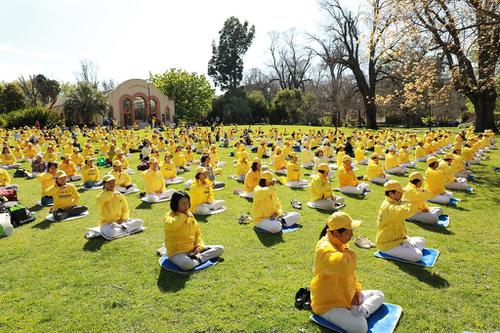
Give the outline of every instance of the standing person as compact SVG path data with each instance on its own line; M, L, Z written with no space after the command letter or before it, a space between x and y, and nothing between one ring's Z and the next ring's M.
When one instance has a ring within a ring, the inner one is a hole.
M127 201L121 193L115 190L115 176L108 174L103 177L103 191L96 197L99 214L99 220L100 232L107 238L114 238L129 234L143 227L144 223L141 219L130 219L130 213Z
M170 203L171 210L166 214L165 218L164 241L170 261L179 267L184 270L191 270L210 259L220 257L224 251L224 247L220 245L205 245L202 236L200 228L194 216L190 210L190 197L185 191L177 191L172 196Z
M311 306L314 313L350 333L364 333L368 331L367 318L379 308L384 303L384 294L377 290L362 290L361 284L357 280L355 272L357 263L356 253L349 248L348 243L352 238L354 230L360 225L361 221L354 220L347 214L343 212L335 212L328 219L316 247L313 269L313 278L311 282Z
M425 240L421 237L409 237L406 232L405 225L405 220L415 215L419 211L419 207L414 203L407 203L401 201L404 191L401 185L396 180L390 180L384 184L385 195L386 197L381 206L378 215L377 223L376 246L379 251L391 256L414 262L419 261L422 257L422 251L425 246Z
M66 183L67 179L66 173L61 170L57 170L55 177L55 184L47 190L48 193L53 199L54 204L51 210L55 220L60 221L72 216L77 216L89 210L86 206L78 205L80 196L73 184Z
M258 186L255 186L252 209L252 217L256 227L272 233L277 233L281 232L283 226L291 226L297 224L300 220L300 213L294 212L284 214L279 200L276 194L274 187L273 173L270 171L263 171Z

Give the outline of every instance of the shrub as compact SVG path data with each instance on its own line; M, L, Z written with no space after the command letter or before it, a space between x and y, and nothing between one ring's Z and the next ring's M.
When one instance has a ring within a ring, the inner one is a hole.
M1 115L0 119L0 126L10 128L19 128L25 126L34 126L38 120L40 127L50 127L59 125L60 119L58 115L52 112L47 109L39 107L33 107L14 111L7 113Z

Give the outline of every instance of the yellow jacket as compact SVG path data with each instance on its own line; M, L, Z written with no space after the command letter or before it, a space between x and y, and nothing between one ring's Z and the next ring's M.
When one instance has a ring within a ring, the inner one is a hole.
M115 182L116 186L125 187L131 186L132 182L130 175L126 172L122 170L123 171L118 172L112 169L111 174L115 177L116 181Z
M156 193L161 193L165 191L166 190L165 181L160 171L161 170L156 170L148 169L142 173L142 175L145 187L145 190L147 194Z
M451 164L454 174L459 173L465 170L464 161L463 156L454 154L454 158Z
M277 170L282 169L286 167L286 164L285 159L283 154L278 154L280 155L275 155L273 161L273 165L275 170Z
M417 145L415 149L415 154L416 158L421 158L427 155L427 153L425 149L424 148L424 147Z
M383 166L381 164L377 164L372 160L371 159L367 167L367 176L366 178L371 181L371 180L375 178L384 176L385 171Z
M181 150L180 152L174 152L173 155L173 161L176 167L185 167L187 162L184 154Z
M5 169L1 168L0 169L0 186L5 186L10 185L11 181L11 178L9 174Z
M78 166L82 166L84 163L84 157L79 153L75 153L71 154L71 160L74 164Z
M159 167L163 178L166 178L171 179L176 177L177 175L177 169L173 161L170 161L170 163L168 163L165 161L163 161L160 165Z
M448 165L446 161L443 160L439 162L438 170L440 170L442 171L444 176L445 176L445 183L447 184L451 183L455 181L455 177L454 175L455 173L453 169L450 165Z
M303 149L301 152L301 160L303 164L312 162L313 158L311 151L308 149Z
M258 170L254 172L252 169L249 169L245 176L244 183L244 191L247 192L253 192L255 187L258 185L261 176L261 172L262 171Z
M198 247L202 249L204 248L204 243L201 236L201 231L197 222L191 212L186 215L182 213L175 214L175 213L171 211L166 214L165 219L164 240L168 256L171 257L176 254L181 253L191 253Z
M45 172L37 175L37 178L41 184L42 196L48 196L48 189L49 189L55 184L55 180L53 175L49 172Z
M16 159L14 155L11 153L7 154L1 154L0 157L2 165L11 165L16 163Z
M295 181L299 181L300 179L300 167L298 163L295 163L291 161L290 160L287 164L287 181L290 182Z
M417 206L413 204L401 202L398 202L388 197L386 197L381 206L378 215L377 223L376 244L377 249L381 251L387 251L402 244L406 240L405 220L410 217L416 214L419 210Z
M52 211L59 208L63 208L72 207L78 204L80 196L73 184L66 184L61 187L56 184L52 186L47 190L48 195L53 197L54 205L53 203Z
M435 195L440 194L445 192L446 181L446 177L442 170L436 169L435 170L429 167L425 173L425 181L424 181L426 189L435 196Z
M266 151L267 147L264 145L259 145L259 146L257 150L257 155L259 158L263 158L263 156Z
M93 165L92 167L87 167L89 166L85 165L81 168L82 178L83 178L83 182L90 181L95 182L99 181L100 177L100 172L97 166Z
M313 270L313 278L311 282L311 304L313 312L320 315L334 308L339 307L350 309L353 298L356 292L362 292L362 285L357 281L355 273L357 261L356 254L345 244L341 243L338 239L328 234L319 240L316 246Z
M311 195L311 201L313 202L331 197L332 195L332 190L328 177L325 177L320 174L317 174L312 177L310 189Z
M417 188L414 184L410 183L404 188L405 191L402 197L402 201L409 202L418 207L419 211L423 211L424 209L428 209L427 200L434 196L428 191L424 190L423 186Z
M256 224L265 219L269 218L274 215L282 215L281 205L273 187L268 186L264 187L256 186L254 190L254 194L252 208L252 214L253 222Z
M205 179L204 183L201 183L200 180L195 180L191 186L189 194L191 203L190 208L190 212L195 212L197 207L201 204L206 203L214 203L214 193L212 183L209 179Z
M123 156L121 157L123 158L118 158L118 155L117 155L113 157L113 161L115 160L119 160L121 162L123 170L124 169L128 169L129 167L129 163L127 158Z
M75 175L77 170L76 167L75 163L71 161L66 162L68 163L64 162L60 163L59 168L60 169L64 171L67 175L69 177L73 176Z
M345 168L343 164L338 170L339 186L341 188L347 186L357 186L358 182L355 175L351 167L348 171Z
M399 166L398 157L397 155L392 153L389 153L385 155L385 166L386 170L390 170L391 169Z
M109 191L103 191L96 196L99 214L99 225L109 224L114 222L121 221L125 221L129 219L129 209L127 201L124 196L120 193L116 191L113 192Z
M237 162L236 167L236 175L246 175L250 168L250 164L248 162L242 161L241 160Z
M405 149L400 149L399 152L398 162L401 164L410 162L409 161L409 154L407 150Z
M355 161L358 162L362 161L365 157L365 150L359 146L355 149Z

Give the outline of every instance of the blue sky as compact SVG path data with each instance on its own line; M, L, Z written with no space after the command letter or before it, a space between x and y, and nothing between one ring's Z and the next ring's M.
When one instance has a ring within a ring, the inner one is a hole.
M284 31L294 27L300 31L317 32L322 16L316 0L187 0L181 1L159 0L86 0L0 0L0 81L11 81L22 75L41 73L60 81L75 81L75 74L78 70L80 60L87 59L98 64L100 80L112 78L119 82L132 78L147 78L149 72L158 73L174 67L206 74L207 64L211 56L211 42L216 39L225 19L232 15L256 25L256 37L245 58L245 68L264 67L268 61L269 31ZM353 1L345 1L352 5Z

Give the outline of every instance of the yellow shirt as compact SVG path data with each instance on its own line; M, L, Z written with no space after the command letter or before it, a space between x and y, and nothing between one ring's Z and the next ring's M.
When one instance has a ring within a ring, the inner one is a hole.
M47 190L48 195L53 197L54 204L52 210L60 208L72 207L78 204L79 198L80 196L73 184L66 184L61 187L56 184L52 186Z
M0 157L2 165L11 165L16 163L16 159L14 155L11 153L7 154L1 154Z
M401 164L410 162L409 161L409 154L407 150L405 149L400 149L399 152L398 162Z
M175 165L171 160L169 164L165 161L163 161L160 165L160 170L163 178L173 179L174 178L177 176L177 170Z
M90 181L95 182L99 181L100 177L100 172L97 166L93 165L92 167L88 167L87 165L84 165L81 170L82 175L83 179L83 182Z
M125 187L131 186L132 182L130 175L126 172L122 170L120 172L113 170L112 169L111 174L115 177L116 181L115 182L116 186Z
M405 220L410 217L416 214L419 210L417 206L413 204L401 202L398 202L388 197L386 197L381 206L378 215L377 223L376 244L377 249L381 251L387 251L402 244L406 238Z
M173 160L174 164L178 167L182 167L186 166L186 160L185 156L183 152L177 152L173 153Z
M250 164L247 162L241 161L241 160L237 162L236 167L236 175L246 175L250 168Z
M345 168L343 164L338 170L339 186L341 188L347 186L357 186L358 182L355 175L351 167L348 171Z
M311 201L313 202L331 197L332 195L332 190L328 177L325 177L320 174L315 174L317 175L314 175L311 181L311 185L310 189L311 195Z
M358 162L362 161L365 157L365 150L360 147L357 147L355 151L355 161Z
M164 240L168 256L171 257L176 254L181 253L190 253L198 247L202 249L204 248L204 243L201 236L201 231L197 222L191 212L186 215L182 213L175 214L175 213L171 211L166 214L165 219Z
M64 171L67 175L69 177L74 176L76 173L76 164L71 161L67 162L69 163L64 162L60 163L59 168L59 169Z
M355 272L357 261L356 254L345 244L341 243L338 239L328 234L319 240L316 246L313 270L313 278L311 282L311 304L313 312L320 315L334 308L339 307L350 309L353 298L356 292L362 292L361 284L356 279Z
M145 190L147 194L157 193L161 193L165 191L166 190L165 181L160 171L161 170L156 170L148 169L142 173L143 181L144 179Z
M73 153L71 156L71 160L74 164L78 166L82 166L84 162L84 158L81 154L77 153Z
M5 169L1 168L0 169L0 186L5 186L10 185L11 181L11 178L9 174Z
M367 179L371 181L372 179L384 176L384 168L382 165L378 164L377 164L372 160L371 159L367 167Z
M437 169L435 170L429 167L425 173L425 181L424 181L426 189L435 196L435 195L440 194L445 192L446 181L446 177L442 170Z
M388 153L385 157L385 166L386 170L390 170L391 169L399 166L398 157L397 155L392 153Z
M252 208L252 214L253 222L256 224L265 219L269 218L274 215L282 215L281 205L273 187L268 186L264 187L256 186L254 189L254 194Z
M283 154L278 154L280 155L275 155L273 161L273 165L275 170L279 170L285 168L286 166L286 164L285 159Z
M455 178L454 174L455 174L454 170L453 169L446 161L443 160L439 162L438 170L440 170L442 171L444 176L445 176L445 183L448 184L454 182Z
M419 189L414 184L410 183L404 188L405 191L402 197L402 201L410 202L417 207L421 211L428 208L426 201L434 196L429 192L425 190L422 185Z
M190 211L195 212L197 207L201 204L206 203L214 203L214 194L211 180L205 179L204 183L201 183L200 180L195 180L191 186L189 194L191 202Z
M299 181L300 179L300 168L299 164L295 162L289 161L287 164L287 181L290 182L295 181Z
M99 214L99 225L109 224L114 222L121 221L125 221L129 219L129 209L128 204L124 196L120 193L116 191L113 192L109 191L104 191L96 196Z
M303 149L301 152L301 160L303 164L312 162L313 158L311 151L308 149Z
M258 170L254 172L252 169L249 169L245 176L244 183L244 191L247 192L253 192L255 187L258 185L261 176L261 172L262 171Z
M55 184L55 180L53 175L49 172L45 172L37 175L37 178L41 184L42 190L42 196L48 196L48 189L49 189Z

